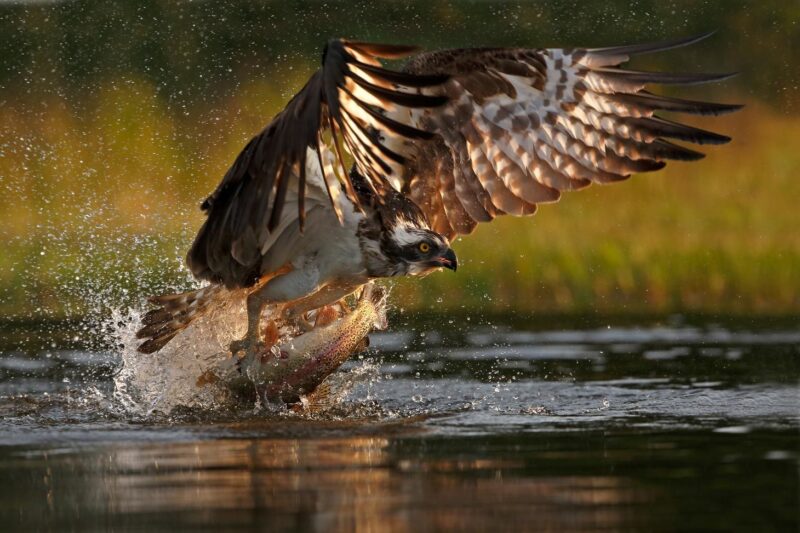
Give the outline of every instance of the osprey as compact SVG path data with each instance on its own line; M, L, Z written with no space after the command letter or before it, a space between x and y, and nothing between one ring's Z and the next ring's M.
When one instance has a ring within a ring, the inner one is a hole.
M417 53L415 47L367 43L340 39L330 41L323 51L322 66L279 114L245 146L216 189L201 205L207 216L186 258L192 274L211 284L196 291L154 298L162 307L147 314L138 337L147 339L139 348L147 353L160 349L214 300L224 298L228 290L247 290L248 329L245 337L230 346L250 359L263 348L259 324L265 305L276 305L285 318L335 303L374 278L423 275L441 267L456 271L457 261L449 241L502 214L533 215L539 204L558 201L562 192L623 180L635 173L659 170L667 160L698 160L704 155L666 139L713 144L729 142L728 137L662 118L657 111L716 115L741 106L678 99L646 91L649 84L692 84L724 80L728 74L680 74L635 71L620 68L631 56L689 45L708 35L659 43L588 49L475 48ZM410 57L400 71L385 69L379 60ZM345 165L345 149L354 162L349 173Z

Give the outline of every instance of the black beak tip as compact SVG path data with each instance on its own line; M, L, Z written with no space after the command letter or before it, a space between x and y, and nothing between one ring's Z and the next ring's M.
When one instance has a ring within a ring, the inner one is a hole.
M457 258L454 251L449 247L445 254L442 256L445 261L443 261L443 266L455 272L458 266Z

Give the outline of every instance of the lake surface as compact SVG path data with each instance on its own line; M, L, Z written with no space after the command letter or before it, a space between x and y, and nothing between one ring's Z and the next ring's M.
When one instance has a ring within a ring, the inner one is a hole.
M683 324L679 319L661 325L574 328L570 323L549 329L434 319L408 326L399 320L389 332L372 334L372 348L365 358L348 362L337 377L347 389L327 411L311 416L246 405L131 414L115 398L113 377L121 362L115 351L88 351L71 346L63 325L49 348L4 349L0 363L0 523L10 530L237 529L351 531L504 530L697 530L798 531L800 492L800 328L785 324L757 327ZM17 327L7 338L24 337Z

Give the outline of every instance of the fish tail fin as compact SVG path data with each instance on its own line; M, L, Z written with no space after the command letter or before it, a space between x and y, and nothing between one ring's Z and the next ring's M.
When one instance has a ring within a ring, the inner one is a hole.
M137 333L137 338L146 339L138 348L139 352L149 354L158 351L188 325L207 311L211 303L222 293L223 289L222 285L212 284L199 289L180 293L152 297L148 300L159 307L146 313L142 320L143 326Z
M298 413L315 414L331 408L337 404L337 396L328 380L325 380L310 393L301 397L300 401L290 406L291 411Z

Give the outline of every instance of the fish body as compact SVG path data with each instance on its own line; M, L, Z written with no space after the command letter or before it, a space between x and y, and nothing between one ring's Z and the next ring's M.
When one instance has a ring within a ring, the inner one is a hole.
M327 325L318 327L300 335L281 342L266 355L261 358L260 364L250 365L247 370L247 376L270 401L292 403L313 392L327 376L334 372L351 356L365 347L368 334L375 328L382 329L386 327L385 309L386 293L382 287L369 283L364 289L355 309Z

